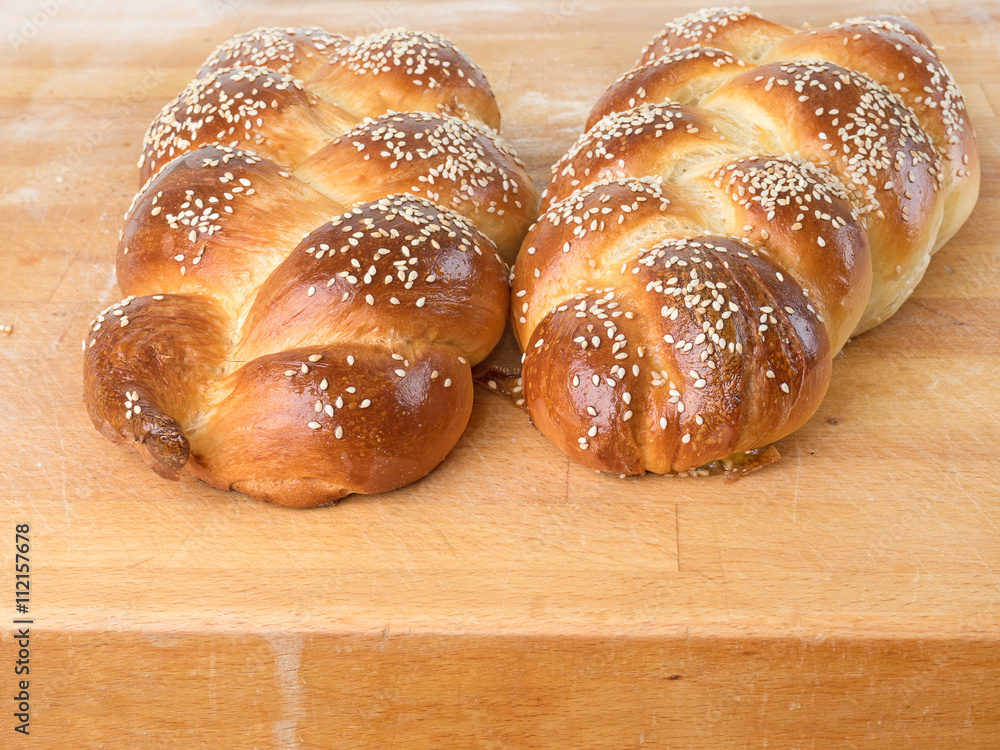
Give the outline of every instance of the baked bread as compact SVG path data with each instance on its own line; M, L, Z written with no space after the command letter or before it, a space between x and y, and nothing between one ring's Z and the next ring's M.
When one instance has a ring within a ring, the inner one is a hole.
M931 257L964 223L976 200L980 175L975 140L961 94L925 35L905 19L877 16L798 31L772 23L747 10L711 9L671 22L643 52L637 67L612 84L593 109L587 131L556 165L542 202L543 215L526 237L512 277L513 330L523 351L523 398L536 426L567 454L596 469L621 474L689 472L730 465L794 431L812 416L828 389L832 358L852 335L871 329L894 313L918 283Z
M135 448L156 474L176 479L184 467L208 483L282 505L304 507L331 503L352 492L373 493L400 487L425 475L449 453L467 424L472 405L471 367L485 357L503 333L509 302L508 267L537 211L538 195L514 152L497 136L498 106L480 69L443 37L397 30L352 40L317 29L258 29L225 43L209 57L198 76L150 125L139 164L143 185L125 216L117 254L118 283L126 298L99 314L85 340L85 402L95 425L109 440Z

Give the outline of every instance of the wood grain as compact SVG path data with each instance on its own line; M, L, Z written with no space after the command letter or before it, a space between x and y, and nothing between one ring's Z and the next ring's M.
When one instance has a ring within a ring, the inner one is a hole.
M445 33L483 66L501 102L504 131L541 187L551 164L574 141L596 96L635 61L642 46L667 20L697 7L695 3L452 0L265 3L252 0L46 3L5 1L0 27L4 74L0 79L0 324L14 326L0 347L0 522L31 524L33 747L434 748L776 747L993 748L1000 746L1000 497L998 478L1000 327L1000 122L1000 8L989 2L763 2L754 7L777 22L818 24L871 12L905 12L934 39L967 97L984 165L980 203L963 231L935 257L914 297L887 324L851 342L835 362L833 383L821 409L804 428L777 444L783 460L741 480L604 477L570 462L531 427L523 413L495 394L478 391L471 425L447 461L424 480L400 491L308 512L284 510L212 489L190 477L170 484L98 436L82 408L80 339L92 314L118 298L112 262L119 224L137 186L136 158L147 122L184 86L211 49L233 33L260 25L319 25L351 35L399 25ZM8 598L0 613L0 694L13 695L14 603ZM0 703L0 747L29 746L12 731L11 703ZM13 539L0 545L0 570L12 581Z

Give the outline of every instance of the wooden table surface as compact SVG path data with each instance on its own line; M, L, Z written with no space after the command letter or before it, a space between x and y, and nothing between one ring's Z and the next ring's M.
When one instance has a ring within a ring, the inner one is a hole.
M83 409L81 337L95 312L119 298L112 262L121 218L137 186L136 160L145 126L221 40L258 25L317 25L353 36L393 25L445 33L483 67L501 103L504 131L542 187L550 165L575 139L593 102L664 23L698 5L648 0L345 2L3 0L0 97L0 326L0 420L0 567L9 592L0 602L0 747L79 748L477 748L757 747L1000 748L1000 417L1000 122L1000 7L989 2L764 2L754 7L776 22L821 24L865 13L906 13L929 33L965 94L979 140L984 175L980 202L963 231L935 257L917 291L890 322L850 343L836 361L827 400L807 426L777 445L783 460L742 479L607 478L571 462L540 436L512 403L482 389L467 432L442 467L409 488L313 511L289 511L212 489L189 476L174 484L152 475L136 456L100 439ZM15 733L14 525L30 524L30 739Z

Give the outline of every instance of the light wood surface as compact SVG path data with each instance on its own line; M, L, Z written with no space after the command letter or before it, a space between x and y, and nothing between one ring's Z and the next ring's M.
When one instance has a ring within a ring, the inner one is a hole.
M765 2L754 6L774 21L818 24L871 12L906 13L929 33L967 97L984 165L981 201L964 230L935 257L920 288L891 321L850 343L835 363L833 384L821 409L803 429L777 444L782 460L741 480L604 477L570 462L531 427L524 413L494 394L479 390L470 427L446 462L423 481L380 497L352 497L333 508L292 512L212 489L188 476L174 484L152 475L137 457L100 439L81 405L81 337L92 314L118 298L112 261L121 218L137 186L136 160L145 126L219 41L257 25L318 25L352 35L396 25L447 34L485 69L502 105L503 130L543 186L550 165L575 139L592 104L664 23L698 5L656 2L325 2L5 0L0 25L4 69L0 84L0 323L14 328L0 339L0 530L0 573L13 594L14 524L31 526L31 738L13 733L14 602L9 594L0 611L0 747L77 748L692 748L1000 748L1000 335L1000 122L1000 7L988 2Z

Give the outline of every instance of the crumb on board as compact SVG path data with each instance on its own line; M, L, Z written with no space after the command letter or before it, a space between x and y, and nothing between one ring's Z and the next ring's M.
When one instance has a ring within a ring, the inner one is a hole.
M4 335L9 336L13 334L14 324L0 324L0 335Z

